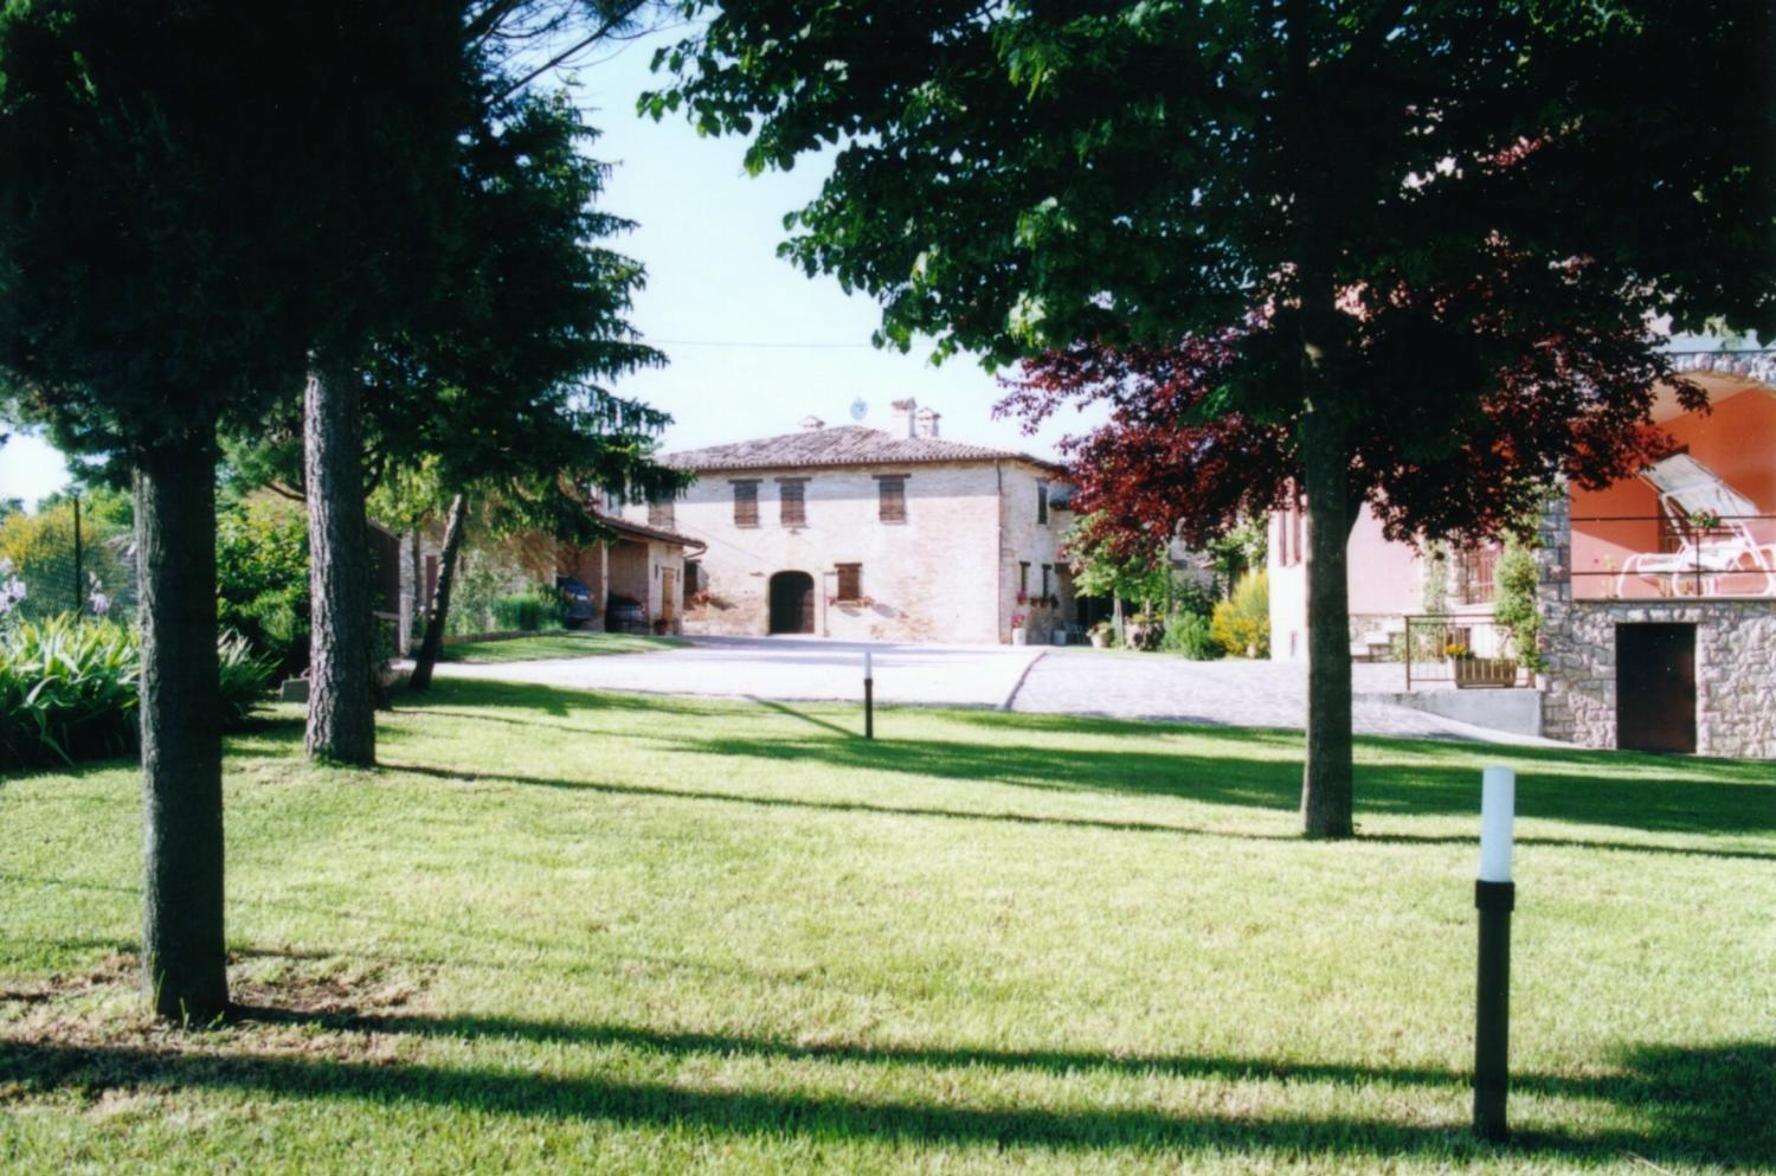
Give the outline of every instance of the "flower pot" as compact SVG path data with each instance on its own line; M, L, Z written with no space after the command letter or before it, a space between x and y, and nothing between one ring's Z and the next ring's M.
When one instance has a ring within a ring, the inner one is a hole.
M1103 632L1093 631L1088 634L1091 645L1095 648L1099 649L1103 649L1108 647L1110 643L1110 634Z
M1027 630L1022 628L1018 628L1011 631L1011 643L1015 646L1023 646L1027 644Z
M1501 688L1515 685L1517 664L1514 658L1470 657L1453 658L1452 663L1454 680L1457 688Z

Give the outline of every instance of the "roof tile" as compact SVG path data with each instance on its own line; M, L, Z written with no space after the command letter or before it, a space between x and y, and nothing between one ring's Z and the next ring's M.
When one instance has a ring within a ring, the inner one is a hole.
M782 435L665 454L659 460L672 468L700 471L878 465L897 465L1017 459L1057 470L1055 464L1013 451L936 438L905 437L867 426L848 425L806 430Z

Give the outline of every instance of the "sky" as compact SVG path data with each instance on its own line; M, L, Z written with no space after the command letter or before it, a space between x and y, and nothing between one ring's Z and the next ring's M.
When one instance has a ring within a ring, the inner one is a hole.
M775 255L785 213L805 205L816 193L830 160L805 161L792 171L749 178L741 167L744 140L700 138L681 117L655 123L634 114L637 94L665 83L648 69L654 47L684 35L682 29L634 41L593 61L579 72L578 100L602 135L589 153L615 167L600 207L637 222L637 229L609 244L644 263L649 276L631 317L647 341L668 355L670 366L624 378L613 390L665 410L675 418L663 441L667 449L698 447L792 431L810 413L830 424L848 423L856 400L868 406L862 423L888 427L890 401L909 397L940 412L942 436L1054 456L1054 441L1084 424L1070 412L1027 439L1014 421L994 421L990 410L1002 393L994 377L965 355L934 368L928 345L906 354L872 349L868 338L880 320L875 303L862 295L847 296L831 277L811 279ZM67 474L58 454L40 439L17 436L0 450L0 497L35 499L60 487Z

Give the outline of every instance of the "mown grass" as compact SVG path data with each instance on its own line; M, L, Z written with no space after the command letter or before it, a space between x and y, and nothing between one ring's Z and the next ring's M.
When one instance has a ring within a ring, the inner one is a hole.
M679 639L638 634L562 631L508 639L468 642L444 646L441 657L444 661L488 664L518 661L559 659L648 652L682 647L688 643Z
M1361 740L1361 841L1318 845L1294 837L1299 736L974 712L883 711L875 744L857 740L855 709L623 697L451 679L383 720L381 771L306 769L294 710L229 743L230 937L245 1020L208 1033L170 1034L142 1023L128 984L140 902L138 785L120 765L0 782L0 1168L47 1171L74 1168L725 1170L1495 1169L1508 1171L1753 1169L1776 1164L1776 783L1769 765ZM1499 758L1521 770L1513 1042L1515 1143L1498 1149L1468 1138L1477 772Z

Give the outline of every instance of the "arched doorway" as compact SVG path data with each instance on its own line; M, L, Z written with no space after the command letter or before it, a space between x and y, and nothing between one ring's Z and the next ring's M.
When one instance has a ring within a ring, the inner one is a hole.
M810 634L814 632L815 606L813 578L805 572L787 571L774 574L769 581L769 634L793 633Z

